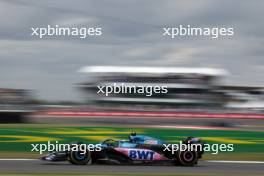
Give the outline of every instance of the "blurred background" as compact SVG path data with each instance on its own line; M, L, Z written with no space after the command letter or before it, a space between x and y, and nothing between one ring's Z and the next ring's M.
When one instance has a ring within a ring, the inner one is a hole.
M172 142L178 141L185 136L200 136L208 142L227 143L235 143L235 153L222 153L216 156L206 155L205 159L250 160L264 160L263 142L264 126L264 70L263 1L213 1L209 0L193 1L166 1L140 0L129 1L113 0L89 1L51 0L44 1L22 0L0 0L0 143L0 158L37 158L38 154L30 152L30 143L44 142L48 140L70 141L78 139L96 142L108 137L123 138L133 130L156 137L160 137ZM67 27L102 27L102 36L83 39L59 36L40 39L31 36L31 27L47 27L47 25L56 25ZM234 36L215 39L204 36L180 36L174 39L163 38L163 27L176 27L181 24L202 27L234 27ZM107 97L97 94L97 85L110 85L114 83L126 83L132 85L155 85L168 87L168 93L149 97L142 94L111 94Z

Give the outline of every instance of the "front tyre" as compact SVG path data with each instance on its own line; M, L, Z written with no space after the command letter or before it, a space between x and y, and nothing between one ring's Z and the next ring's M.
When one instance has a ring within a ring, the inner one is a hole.
M184 166L193 166L197 164L198 160L198 153L195 151L190 151L186 150L184 151L179 151L176 155L177 164Z
M74 151L76 150L71 150L69 153L68 159L70 163L77 165L85 165L89 163L91 163L91 152L87 150L86 151L80 150Z

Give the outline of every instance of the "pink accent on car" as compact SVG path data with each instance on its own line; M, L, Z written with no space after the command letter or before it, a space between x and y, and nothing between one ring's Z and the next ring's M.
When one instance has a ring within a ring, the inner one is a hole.
M167 160L169 159L160 154L151 150L147 149L128 148L115 148L115 150L127 156L133 160L138 160L155 161Z

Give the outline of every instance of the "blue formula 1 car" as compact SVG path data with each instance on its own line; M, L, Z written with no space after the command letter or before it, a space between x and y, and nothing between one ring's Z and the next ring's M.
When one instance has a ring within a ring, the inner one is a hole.
M167 144L162 140L142 135L138 135L135 133L131 133L128 140L119 140L107 139L100 143L100 150L94 151L87 150L85 153L81 152L81 150L68 150L49 153L48 155L42 157L41 159L47 161L68 161L73 164L79 165L92 164L162 164L170 164L186 166L193 166L197 164L203 153L203 143L199 138L189 137L182 141L183 144L198 144L202 147L198 149L194 150L185 149L180 151L180 150L173 152L173 146ZM79 142L74 144L80 146L83 144Z

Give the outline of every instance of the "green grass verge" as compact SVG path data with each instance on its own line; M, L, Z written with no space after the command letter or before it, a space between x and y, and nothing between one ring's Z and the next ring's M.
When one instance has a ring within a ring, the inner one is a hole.
M16 125L1 125L0 134L0 157L4 156L4 153L8 152L7 156L11 157L20 155L36 157L38 154L31 153L31 144L42 143L47 143L47 141L57 141L60 143L68 143L72 141L85 141L88 143L96 143L104 139L110 138L119 139L127 139L127 138L131 131L135 131L140 134L144 134L163 139L169 143L177 143L184 138L188 136L194 136L201 137L207 143L230 143L234 144L234 152L223 152L216 155L208 154L205 155L205 159L229 159L246 160L263 160L264 146L264 139L263 141L264 131L253 131L231 130L219 130L175 129L153 128L128 127L98 126L75 126L45 125L28 125L18 124Z

